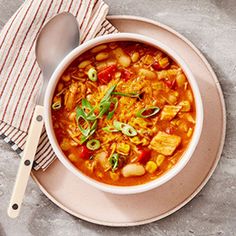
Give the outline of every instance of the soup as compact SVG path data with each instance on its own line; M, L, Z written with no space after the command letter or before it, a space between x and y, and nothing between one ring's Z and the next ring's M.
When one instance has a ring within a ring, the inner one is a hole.
M77 168L86 175L101 182L113 185L128 186L142 184L158 178L174 166L179 160L189 144L195 125L196 111L193 94L189 83L181 68L167 55L158 49L145 44L134 42L113 42L97 46L79 56L65 71L58 82L52 101L52 119L54 131L58 142L65 155L72 163Z

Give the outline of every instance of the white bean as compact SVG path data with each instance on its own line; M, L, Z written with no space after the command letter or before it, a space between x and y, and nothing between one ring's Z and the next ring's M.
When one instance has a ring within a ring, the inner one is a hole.
M101 70L105 68L106 67L117 64L117 61L115 59L109 58L105 61L100 61L96 63L97 70Z
M117 60L122 66L127 67L129 66L131 62L131 58L126 54L125 53L121 48L117 48L113 50L113 52Z
M130 57L126 55L121 55L123 56L119 57L118 61L122 66L127 67L130 65L131 61Z
M96 58L97 61L101 61L107 59L109 57L109 53L105 52L101 52L97 54L95 58Z
M145 169L142 165L134 163L130 164L127 164L126 167L125 165L121 171L122 175L125 177L136 176L140 176L145 174Z
M97 53L107 48L107 45L100 45L96 47L91 50L92 53Z
M139 59L139 53L138 52L134 52L131 57L132 62L137 62Z
M91 64L91 61L89 60L84 60L86 61L82 61L78 66L79 69L83 69L87 66Z

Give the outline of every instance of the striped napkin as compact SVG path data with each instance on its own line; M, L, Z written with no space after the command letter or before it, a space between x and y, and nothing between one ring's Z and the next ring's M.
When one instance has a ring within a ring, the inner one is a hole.
M116 29L105 19L108 12L108 6L101 0L26 0L24 3L10 19L1 32L0 37L0 130L0 136L11 145L12 149L21 154L24 148L30 123L33 113L39 91L42 84L42 74L35 59L35 41L44 24L52 17L61 12L69 12L76 16L81 30L81 43L96 36L116 32ZM42 132L35 159L34 165L34 169L37 170L41 168L45 170L56 157L50 145L44 128Z

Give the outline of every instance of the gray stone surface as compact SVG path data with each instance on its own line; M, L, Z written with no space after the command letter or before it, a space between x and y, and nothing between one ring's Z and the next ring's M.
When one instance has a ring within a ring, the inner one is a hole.
M105 0L110 6L110 14L127 14L148 17L166 24L177 30L191 40L205 55L215 70L223 89L227 108L227 133L225 145L221 160L214 174L206 186L192 201L179 211L164 219L144 226L125 228L115 228L99 226L77 219L61 210L42 194L34 182L30 180L27 190L25 199L20 217L13 221L7 217L6 212L16 173L19 160L16 154L4 142L0 140L0 236L54 235L58 236L75 235L130 235L172 235L178 235L182 236L189 235L236 235L236 109L236 6L236 2L232 0L205 0L200 1L190 0L177 1L173 0L141 0L137 1L133 0ZM23 0L0 0L0 28L4 25Z

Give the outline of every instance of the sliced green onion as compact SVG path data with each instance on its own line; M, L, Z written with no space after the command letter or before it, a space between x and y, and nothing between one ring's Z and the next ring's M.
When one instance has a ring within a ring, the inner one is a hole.
M82 144L90 137L88 136L82 136L80 142L80 144Z
M57 101L52 104L52 108L53 110L57 110L61 108L61 101L59 100Z
M76 110L76 120L78 120L78 118L82 116L82 117L86 117L86 116L83 110L79 107L77 107Z
M84 134L81 138L81 144L83 144L88 138L94 134L97 128L97 120L95 120L91 127L90 132L87 136L84 136Z
M108 89L106 93L100 102L101 103L105 102L105 101L109 100L112 93L115 89L117 85L114 85L112 86Z
M81 132L84 136L88 136L90 132L90 125L88 121L83 117L82 116L78 118L78 126ZM83 119L87 125L88 127L86 129L82 127L83 126L79 123L79 119Z
M84 112L86 116L87 120L88 120L92 121L96 119L96 115L94 113L95 108L91 105L87 99L82 99L82 109ZM85 112L88 111L88 113Z
M92 81L97 81L97 73L96 69L92 68L91 67L88 71L88 78Z
M95 139L91 139L93 140L89 140L86 145L88 149L92 150L96 150L100 148L100 141Z
M136 114L137 117L146 118L150 117L157 114L160 110L160 108L158 107L153 107L155 106L151 107L144 108L138 111ZM146 115L145 114L144 116L145 112L150 113Z
M124 134L131 137L137 135L137 132L131 125L117 121L115 120L113 123L114 127L118 130L122 132Z
M115 128L119 131L123 130L122 129L126 124L118 121L116 120L114 120L113 124Z
M76 119L78 123L78 127L83 135L86 136L88 136L91 130L90 125L90 124L86 118L86 116L83 110L79 107L77 107L76 110ZM84 122L85 125L86 123L88 127L86 129L82 127L81 123L80 125L80 120L81 118Z
M110 101L102 101L104 102L100 103L100 111L98 116L97 117L97 118L101 118L104 114L108 112L110 107L111 103Z
M96 120L97 118L95 114L93 112L92 114L88 114L87 119L87 120L92 121Z
M87 109L88 111L89 109L89 112L93 111L94 109L92 105L91 105L87 99L83 98L82 101L82 108L84 111L85 113Z
M120 131L111 126L107 126L101 129L107 132L118 132Z
M91 133L90 131L91 136L96 130L97 126L97 120L95 120L91 127Z
M109 161L112 167L112 171L114 172L117 168L119 163L119 154L115 153L109 158Z
M116 92L112 92L113 95L123 96L127 97L136 98L141 98L139 96L141 95L139 94L134 92L132 93L128 93Z
M137 131L131 126L127 124L127 125L123 127L122 132L124 134L128 136L132 137L137 135Z
M108 113L107 118L107 119L111 119L112 118L114 114L116 109L117 109L118 105L118 99L116 98L111 98L111 104L114 104L114 106L113 110Z

